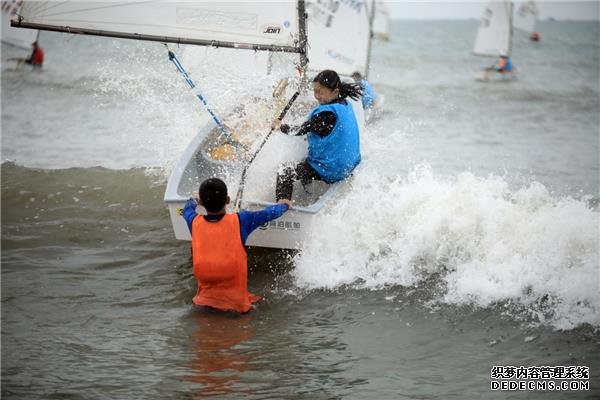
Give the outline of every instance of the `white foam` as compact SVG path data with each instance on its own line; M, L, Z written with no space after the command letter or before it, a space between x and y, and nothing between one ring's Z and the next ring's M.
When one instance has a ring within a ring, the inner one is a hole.
M89 48L78 49L75 56L68 49L77 43L66 44L52 51L53 56L83 60L89 57L88 61L62 67L62 63L50 63L43 73L14 75L10 77L9 97L15 92L15 101L7 102L3 115L3 130L8 133L4 138L2 160L13 160L21 165L46 168L90 167L98 165L115 169L126 169L138 167L162 168L167 176L174 164L190 141L211 118L205 107L195 95L202 94L212 111L221 119L237 104L251 102L253 97L270 98L274 85L284 72L274 70L272 75L266 76L266 54L261 52L237 52L193 46L172 47L197 87L194 91L190 88L182 75L168 59L166 50L161 44L107 39L99 43L96 54ZM49 87L44 96L39 96L39 87ZM59 44L63 39L52 36ZM48 140L49 130L53 140Z
M512 192L504 178L493 176L482 178L466 171L451 179L438 179L427 166L416 167L404 176L391 179L365 164L352 180L351 187L327 213L318 217L311 237L295 260L296 267L293 273L298 285L305 288L334 288L347 283L374 289L389 285L414 285L433 274L440 273L448 291L439 300L446 303L488 306L495 302L508 300L539 310L541 305L533 306L542 299L550 312L541 317L558 328L567 329L582 323L600 325L599 256L598 236L599 214L587 208L585 199L555 198L538 182Z

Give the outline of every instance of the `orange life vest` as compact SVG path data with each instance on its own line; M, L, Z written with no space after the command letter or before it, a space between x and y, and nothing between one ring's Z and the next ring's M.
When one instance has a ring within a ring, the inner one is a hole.
M500 71L504 71L504 70L506 66L506 59L504 58L500 58L500 60L498 62L498 67Z
M199 215L192 221L192 243L193 271L198 285L197 292L193 300L194 304L208 306L226 311L231 310L243 313L250 310L252 303L256 302L262 298L247 292L247 254L241 239L239 218L237 214L225 214L222 219L216 222L210 222L205 220L204 216Z
M32 64L35 65L40 66L43 64L44 58L44 52L42 49L38 47L33 53L31 59Z

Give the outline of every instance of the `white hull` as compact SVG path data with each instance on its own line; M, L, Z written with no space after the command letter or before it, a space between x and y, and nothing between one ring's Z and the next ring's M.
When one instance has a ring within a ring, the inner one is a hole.
M510 72L500 73L494 70L480 70L475 75L475 80L483 82L509 82L517 79L517 75L516 71Z
M211 159L206 150L215 148L214 135L218 136L215 123L211 120L196 136L188 146L175 166L168 181L164 199L168 207L175 238L182 240L191 240L189 229L181 214L183 207L193 192L198 190L199 184L209 177L216 176L224 179L228 185L228 190L233 204L245 160L222 161ZM335 199L336 195L347 182L343 181L330 185L320 182L314 182L305 190L298 182L295 186L293 199L295 206L281 217L256 230L250 235L246 244L250 246L293 249L299 249L310 233L315 216L321 212ZM272 163L268 172L263 168L249 168L241 208L249 210L257 210L273 204L274 194L272 189L267 189L263 192L252 190L250 183L256 187L256 182L274 182L277 168L280 162L270 155L256 160L256 164ZM364 126L364 113L359 101L353 103L361 133ZM269 131L263 126L257 130L264 135ZM296 159L300 159L304 156L298 153ZM197 212L204 212L203 208L198 207ZM262 137L258 134L258 143ZM283 148L280 153L286 153ZM226 118L225 125L229 123Z
M7 71L19 71L24 69L24 66L27 66L31 68L30 66L25 64L24 62L16 60L17 59L10 59L3 62L4 66L5 64L4 70Z
M314 217L326 204L330 202L343 184L339 182L331 186L321 197L318 202L308 207L294 207L281 217L266 224L253 232L249 237L246 244L250 246L292 249L299 249L307 238L312 227ZM188 227L181 214L187 200L170 200L164 199L168 207L172 225L176 239L183 240L191 240L191 235ZM249 210L259 210L273 203L265 202L243 201L243 208ZM196 210L201 213L201 207Z

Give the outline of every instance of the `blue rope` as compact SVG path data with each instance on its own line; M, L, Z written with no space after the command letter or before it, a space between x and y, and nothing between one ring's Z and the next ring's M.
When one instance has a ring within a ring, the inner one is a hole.
M196 96L204 105L206 109L210 114L222 133L225 137L228 143L236 147L236 142L233 141L230 134L226 130L222 123L216 115L212 110L202 95L196 90ZM197 87L187 72L183 67L173 52L169 50L168 52L169 56L169 60L172 61L179 71L183 76L188 84L193 90Z

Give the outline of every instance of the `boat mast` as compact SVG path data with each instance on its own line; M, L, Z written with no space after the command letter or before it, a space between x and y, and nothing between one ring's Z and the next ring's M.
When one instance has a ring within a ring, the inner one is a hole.
M162 36L99 30L66 26L58 26L34 23L25 22L20 19L18 20L11 20L11 26L13 27L34 29L75 34L109 37L159 42L164 43L186 44L239 49L244 49L260 51L271 51L300 53L301 51L299 47L269 45L222 41L182 38L170 36Z
M375 11L376 5L376 0L372 0L372 6L371 13L369 17L369 36L367 54L366 64L365 71L365 79L367 79L369 74L370 66L371 50L372 40L374 35L373 30L373 26L374 18L376 10ZM367 4L365 1L365 5Z
M512 0L507 2L508 7L509 21L509 34L508 43L507 56L511 57L512 49L513 24L513 4Z
M303 87L307 80L306 73L308 63L307 50L307 23L306 25L307 18L304 0L298 0L297 6L298 12L299 41L298 45L299 45L300 62L301 82Z

